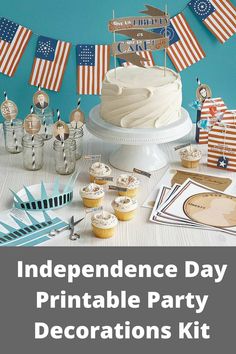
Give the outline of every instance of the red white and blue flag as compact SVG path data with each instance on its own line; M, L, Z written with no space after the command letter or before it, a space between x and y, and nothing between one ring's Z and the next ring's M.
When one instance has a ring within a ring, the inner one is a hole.
M7 19L2 17L0 20L0 72L11 77L15 74L17 67L24 52L31 36L32 35L32 31L18 24Z
M79 94L84 95L101 95L102 83L106 74L110 67L110 45L98 45L80 44L76 46L77 66L77 90Z
M228 39L236 33L236 7L228 0L191 0L188 5L194 13L216 37L221 43L225 43Z
M152 53L153 52L148 51L145 51L141 52L137 52L136 54L140 56L145 59L147 59L148 60L143 62L143 63L145 67L154 67L155 65L154 59ZM118 58L119 65L125 67L129 66L133 66L133 64L123 59L120 59Z
M48 37L40 36L38 39L36 49L34 62L29 83L35 86L39 86L43 88L55 91L60 91L61 85L68 59L69 54L71 47L71 43L53 39Z
M178 72L181 71L203 59L206 55L189 25L182 13L181 13L174 17L170 19L170 23L167 29L167 33L169 38L169 46L167 49L167 53ZM153 30L154 32L159 33L163 35L165 34L165 28L158 28Z

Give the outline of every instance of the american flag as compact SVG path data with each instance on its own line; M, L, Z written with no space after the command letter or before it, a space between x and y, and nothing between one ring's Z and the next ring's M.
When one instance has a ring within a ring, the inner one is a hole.
M168 50L167 48L167 53L177 70L181 71L194 64L202 59L206 56L203 50L194 34L184 16L181 12L180 14L170 19L170 24L167 29L167 32L170 40ZM152 31L162 34L166 33L165 32L165 28L159 28Z
M102 83L105 77L106 72L110 69L110 45L92 45L80 44L76 46L77 64L77 89L79 94L86 95L100 95L101 93Z
M38 39L36 48L35 57L30 79L30 84L36 86L40 85L40 87L55 91L60 91L61 86L64 73L68 59L69 54L71 47L71 43L53 39L48 37L40 36Z
M217 38L222 44L229 39L229 38L236 33L236 7L228 0L191 0L188 5L194 13L206 26Z
M147 59L149 61L144 61L144 66L147 67L154 67L155 65L154 59L152 53L153 52L148 51L144 51L135 53L143 58ZM134 65L132 63L128 62L123 59L118 59L119 65L125 67Z
M13 76L16 70L18 65L27 45L30 38L32 34L31 30L24 27L5 18L0 18L0 72L11 77Z

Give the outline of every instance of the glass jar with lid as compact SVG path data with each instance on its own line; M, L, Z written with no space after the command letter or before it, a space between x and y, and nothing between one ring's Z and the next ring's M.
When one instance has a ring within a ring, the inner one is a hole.
M55 140L53 145L55 160L55 164L56 172L59 174L64 175L68 175L73 173L75 169L76 160L75 155L76 157L76 143L74 139L68 138L70 139L65 140L63 145L62 141Z
M33 141L32 139L32 135L28 134L24 134L22 142L23 148L23 162L24 168L31 171L35 171L41 169L43 166L43 152L44 142L43 137L37 134L35 135Z
M22 139L24 134L23 121L19 119L16 119L11 121L7 120L6 119L3 123L4 136L5 142L5 147L8 152L15 154L22 152L23 149L22 144Z

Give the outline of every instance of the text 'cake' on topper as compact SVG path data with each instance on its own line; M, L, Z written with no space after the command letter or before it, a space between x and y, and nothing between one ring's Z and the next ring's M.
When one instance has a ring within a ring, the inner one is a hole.
M166 49L169 45L169 38L167 34L167 29L170 19L166 8L166 13L152 6L146 5L147 9L141 12L151 17L129 17L115 19L113 10L113 20L110 20L108 27L110 32L113 32L113 37L112 52L115 59L117 58L126 60L137 66L145 67L145 59L141 58L137 53L145 51L152 51ZM159 28L166 28L164 35L162 35L144 30L146 28ZM116 42L116 33L130 37L132 38L128 40ZM166 55L165 57L165 68L166 66ZM115 61L115 68L116 66L116 59Z

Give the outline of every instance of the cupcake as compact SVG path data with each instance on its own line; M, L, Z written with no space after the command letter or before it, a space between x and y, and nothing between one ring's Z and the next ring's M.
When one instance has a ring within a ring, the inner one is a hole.
M196 148L193 148L191 145L190 147L180 150L180 157L182 162L182 166L188 168L195 168L199 166L199 163L202 157L202 155L201 151Z
M117 179L117 186L120 187L125 188L128 190L125 192L120 191L117 193L121 196L135 197L137 195L139 188L140 182L137 177L133 176L135 175L121 174Z
M89 172L90 176L90 180L91 182L95 182L100 185L106 184L108 182L104 180L102 180L102 177L109 177L111 174L111 168L107 165L103 163L99 162L96 162L90 167ZM95 179L98 178L100 179Z
M119 197L118 197L112 202L112 206L115 212L115 214L118 219L118 220L125 221L131 220L135 215L135 214L138 204L136 200L129 197L121 196Z
M91 222L94 235L99 238L108 238L112 237L115 233L116 227L118 223L117 217L114 215L108 212L104 211L104 212L95 213L92 217Z
M93 208L101 206L104 196L104 191L102 187L94 183L90 183L90 184L81 188L80 193L81 197L83 201L84 206L88 208Z

